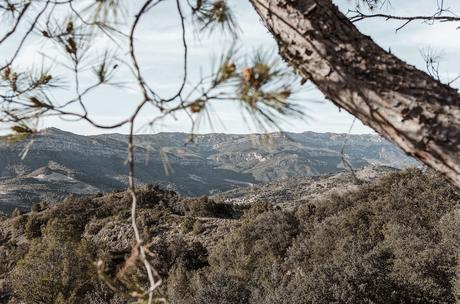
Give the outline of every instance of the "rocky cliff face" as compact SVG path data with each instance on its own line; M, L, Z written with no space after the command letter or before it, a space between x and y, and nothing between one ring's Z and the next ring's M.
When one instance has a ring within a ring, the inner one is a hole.
M346 158L356 169L372 164L400 168L418 164L397 148L377 135L353 135L305 132L305 133L281 133L244 135L218 134L196 135L191 142L189 135L182 133L163 133L152 135L140 135L136 137L136 177L140 183L153 183L177 190L181 194L193 196L216 193L240 186L280 180L295 177L323 175L343 171L340 152L346 139L347 141L344 152ZM28 209L32 203L45 200L52 202L60 199L70 193L86 194L126 187L127 179L126 155L127 151L127 136L118 134L91 136L82 136L50 128L22 142L11 144L0 142L0 211L9 212L16 207Z

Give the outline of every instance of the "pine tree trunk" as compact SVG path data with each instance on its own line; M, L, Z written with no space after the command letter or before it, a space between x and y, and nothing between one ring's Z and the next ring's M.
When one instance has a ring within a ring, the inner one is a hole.
M444 174L455 184L460 187L460 96L457 90L441 83L427 74L404 62L381 48L368 37L360 33L356 28L338 9L330 0L250 0L264 23L278 43L280 55L304 78L312 81L332 102L346 110L389 140L401 147L404 151Z

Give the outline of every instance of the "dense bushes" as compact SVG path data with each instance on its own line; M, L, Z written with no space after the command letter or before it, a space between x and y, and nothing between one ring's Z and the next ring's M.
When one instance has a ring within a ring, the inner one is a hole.
M444 179L432 173L423 174L415 169L385 177L374 185L364 187L360 190L342 195L333 195L321 200L300 206L298 210L290 212L275 210L248 212L241 227L223 240L210 254L210 266L194 276L201 276L201 280L196 280L190 297L179 303L195 303L205 299L214 303L419 303L456 303L458 292L458 266L460 242L459 219L460 198L459 191L450 186ZM231 286L233 294L242 295L236 300L231 297L222 298ZM228 281L230 285L219 285L220 280Z
M208 196L204 196L199 198L192 198L182 199L180 202L180 213L184 215L192 216L197 217L207 217L230 218L238 218L243 213L239 209L229 204L221 203L207 197Z
M145 189L140 192L139 222L144 229L143 237L152 241L149 249L151 261L165 281L157 293L178 304L219 303L283 303L288 304L321 303L431 303L452 304L460 300L460 191L452 187L441 177L431 172L424 173L414 169L393 174L353 192L332 195L302 204L294 210L281 210L266 204L257 204L247 211L240 220L235 219L241 211L207 198L180 199L170 192L162 192L158 189ZM146 279L136 272L135 266L123 276L118 275L130 255L130 237L126 230L129 213L129 197L123 192L90 199L69 198L61 207L12 218L31 241L30 246L21 260L10 264L12 289L16 299L25 303L129 303L126 292L132 278L135 284L144 284ZM115 293L96 277L93 263L97 258L105 261L107 275L112 275L114 284L120 283L122 293ZM220 233L216 244L210 233L229 223L234 225Z
M70 303L127 303L129 299L125 285L137 282L128 282L131 278L117 277L117 273L130 253L131 245L130 235L122 232L126 222L129 226L129 214L130 198L126 193L120 192L101 197L85 198L70 196L60 205L50 208L44 205L27 214L17 215L9 221L11 232L0 233L0 302L9 298L9 303L49 303L53 304ZM140 211L139 220L147 228L157 222L162 213L170 214L169 210L160 207L161 201L176 197L173 193L156 189L140 189L139 194ZM111 290L105 282L100 280L96 272L95 261L102 260L107 266L107 275L117 279L117 283L122 282L119 294ZM97 235L104 227L106 234ZM113 244L119 245L119 252ZM122 239L113 239L114 235ZM186 247L179 247L183 252ZM172 260L176 257L167 256ZM161 257L163 261L167 257ZM129 275L137 271L133 270Z
M28 252L16 266L12 274L12 285L15 296L26 303L80 303L81 299L97 285L93 283L95 279L91 274L90 270L90 264L94 257L90 254L93 252L92 245L84 240L78 241L73 238L73 232L63 223L58 220L51 220L44 230L43 238L34 240L30 246Z

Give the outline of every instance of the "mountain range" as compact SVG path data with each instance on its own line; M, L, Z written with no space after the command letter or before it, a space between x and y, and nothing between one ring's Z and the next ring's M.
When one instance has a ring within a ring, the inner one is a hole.
M300 177L333 174L344 170L342 163L342 155L354 169L372 165L402 168L419 164L392 144L377 135L357 135L305 132L238 135L232 134L208 134L191 136L184 133L161 133L149 135L135 135L136 180L141 184L156 184L188 196L210 195L240 187ZM14 208L29 209L33 203L41 201L55 202L72 193L85 195L125 188L127 184L127 136L120 134L108 134L92 136L83 136L53 128L49 128L31 136L25 140L13 143L0 141L0 210L9 214Z

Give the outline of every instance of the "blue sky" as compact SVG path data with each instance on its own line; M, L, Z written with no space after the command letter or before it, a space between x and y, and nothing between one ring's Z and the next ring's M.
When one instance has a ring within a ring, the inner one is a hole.
M370 36L379 44L406 61L424 70L424 63L420 53L422 49L429 47L440 52L442 59L440 67L443 79L447 81L460 74L460 62L457 57L460 52L460 32L454 24L444 23L432 25L415 22L395 33L400 22L386 22L380 19L360 22L356 24L362 32ZM158 92L168 95L176 90L182 76L182 52L179 23L174 7L174 1L166 1L163 5L151 11L140 26L137 35L137 54L140 59L142 70L148 80ZM324 100L321 93L308 83L297 99L310 117L281 124L283 130L295 132L309 131L326 132L347 132L353 120L352 116ZM102 123L110 123L115 122L126 116L132 110L139 98L138 94L128 86L121 89L105 88L89 96L86 103L94 119ZM229 0L242 30L239 45L243 52L249 53L257 48L276 49L276 44L261 23L247 0ZM197 39L193 33L189 33L190 56L189 67L191 84L198 80L201 71L206 72L210 66L210 58L219 54L223 47L228 46L230 42L227 38L218 37ZM213 103L213 113L219 118L214 121L212 129L209 124L202 124L198 129L199 133L219 132L234 133L247 133L261 131L244 122L240 109L235 103L229 102ZM152 108L142 112L138 122L138 132L182 131L189 132L191 125L185 114L179 114L175 117L167 119L153 128L142 128L143 124L159 113ZM436 0L413 1L391 0L391 6L384 7L386 12L397 15L430 14L436 9ZM20 55L19 62L23 65L40 62L42 58L39 52L51 54L53 49L36 36ZM53 126L76 133L85 134L98 134L104 132L84 122L69 122L56 118L45 120L39 127L48 127ZM344 0L335 0L343 12L353 8L354 1ZM353 126L352 133L372 133L372 130L358 122ZM460 4L458 0L445 0L446 6L460 13ZM101 40L94 47L95 53L101 50L105 41ZM127 78L122 69L116 77L121 80ZM127 128L119 128L115 132L126 133ZM56 98L67 95L64 91L56 94ZM0 54L7 54L7 50L0 49ZM90 82L90 79L82 79L83 83ZM62 71L64 77L66 72Z

